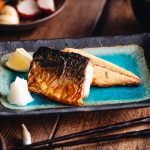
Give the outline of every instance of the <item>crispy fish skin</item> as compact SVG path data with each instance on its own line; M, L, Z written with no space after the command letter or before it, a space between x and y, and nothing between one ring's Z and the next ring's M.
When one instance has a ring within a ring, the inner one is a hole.
M77 49L70 48L66 48L62 51L67 52L72 52L77 53L88 58L90 58L92 63L93 63L94 67L94 74L93 78L92 85L96 86L105 87L121 85L138 85L142 83L141 79L137 76L131 72L118 66L107 61L92 55L81 50Z
M90 64L90 60L87 58L78 54L72 53L67 53L45 47L41 47L35 52L33 56L33 60L31 63L30 70L28 76L28 87L31 92L37 93L41 94L51 100L54 100L59 102L68 104L73 105L82 106L83 104L82 98L84 97L84 91L85 75L86 69L88 64ZM92 80L93 76L91 79L91 83L93 81ZM89 87L90 89L90 84Z

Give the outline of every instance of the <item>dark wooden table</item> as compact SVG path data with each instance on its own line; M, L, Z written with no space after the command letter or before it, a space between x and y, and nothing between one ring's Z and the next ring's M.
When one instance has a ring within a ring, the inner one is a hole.
M41 39L68 38L77 37L98 36L106 36L111 35L126 34L141 33L145 31L138 23L133 14L131 7L130 0L111 0L107 2L107 5L105 5L106 0L69 0L68 4L64 11L55 18L49 21L45 24L37 29L33 31L24 32L20 33L0 32L0 40L20 40ZM23 144L22 143L21 138L21 124L24 123L27 127L31 134L33 143L34 142L38 141L71 133L101 126L128 120L140 117L150 116L150 108L142 108L138 109L122 110L113 111L93 112L79 113L63 114L49 115L29 117L5 118L0 118L0 132L3 136L6 142L7 147L11 147ZM150 149L150 138L139 138L137 139L124 140L110 143L84 145L70 148L61 148L64 149L85 149L114 150L141 150ZM141 127L133 128L123 131L131 131L150 127L150 125ZM104 12L98 23L98 19L101 15L103 9L104 7Z

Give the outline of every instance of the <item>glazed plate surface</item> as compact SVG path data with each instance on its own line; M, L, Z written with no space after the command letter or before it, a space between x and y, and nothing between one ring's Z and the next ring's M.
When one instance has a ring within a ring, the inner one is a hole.
M62 113L69 112L90 111L94 111L107 110L127 108L142 107L150 106L150 86L149 71L146 62L148 57L145 58L144 53L146 54L148 49L147 45L142 44L139 42L143 37L150 41L149 34L145 34L141 35L137 35L125 37L121 36L105 38L95 38L73 39L45 40L32 41L10 42L0 42L0 53L1 57L0 76L0 92L2 93L0 111L0 115L4 116L15 115L32 115L50 113ZM96 87L92 87L88 98L84 99L84 106L82 107L69 106L52 101L46 101L43 97L34 94L32 95L35 100L31 103L24 107L18 107L14 105L8 104L7 97L9 90L10 83L14 81L17 76L27 79L27 73L18 73L10 70L5 67L5 63L9 57L9 53L16 49L14 48L22 47L29 51L34 51L41 46L46 46L53 47L59 49L66 47L82 48L83 50L96 56L102 58L120 66L136 74L142 79L143 83L138 86L123 86L104 88ZM131 40L127 44L127 39L133 39ZM144 50L140 47L136 45L143 46ZM116 41L113 41L115 37Z

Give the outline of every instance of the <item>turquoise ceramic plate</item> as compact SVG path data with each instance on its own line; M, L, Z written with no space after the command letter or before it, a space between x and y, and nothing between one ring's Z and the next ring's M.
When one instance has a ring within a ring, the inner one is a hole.
M122 86L105 88L95 87L91 87L91 89L90 94L88 98L84 99L84 106L101 106L105 104L113 104L128 103L140 101L150 98L150 86L149 73L145 60L144 56L144 52L142 48L138 46L134 45L131 45L127 46L106 47L98 48L87 48L83 49L83 50L96 56L102 58L120 66L134 73L140 77L141 78L143 82L141 85L137 86ZM9 87L11 83L15 80L16 76L27 79L27 73L18 73L10 70L6 68L4 64L7 60L9 56L9 54L5 55L1 58L2 65L0 67L0 78L1 82L0 91L3 96L2 95L1 101L2 105L8 108L13 109L38 109L53 108L58 109L66 107L71 107L70 106L59 103L52 101L47 101L42 97L38 95L32 94L34 101L24 107L20 107L13 105L9 104L7 100L7 96L9 91Z

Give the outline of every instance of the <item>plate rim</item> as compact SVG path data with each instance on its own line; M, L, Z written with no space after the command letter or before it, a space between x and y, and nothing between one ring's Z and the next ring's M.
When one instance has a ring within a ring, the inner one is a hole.
M123 109L141 108L146 107L150 107L150 99L145 99L145 100L138 102L125 103L111 104L106 104L99 106L87 106L77 107L73 106L61 108L44 109L32 110L11 110L6 108L4 109L0 107L0 116L25 116L38 115L49 114L64 113L81 112L82 112L101 111ZM103 37L99 37L83 38L65 39L63 39L47 40L45 41L56 42L56 41L60 42L60 40L64 42L70 42L71 40L75 40L80 41L85 40L87 43L87 40L93 40L91 39L100 40L105 39L105 40L109 38L110 42L112 38L118 39L119 38L132 38L134 37L139 38L143 38L143 36L148 36L149 39L150 37L150 33L145 33L143 34L139 34L128 36L121 36ZM3 43L3 44L7 44L9 42L9 44L16 42L21 42L21 43L25 41L6 41L5 43L4 41L2 42L0 42L0 46ZM44 42L45 40L30 40L32 41L26 40L26 42L35 42L39 41ZM123 45L126 45L126 41L125 44ZM136 44L138 43L133 43ZM107 46L107 43L106 44Z

